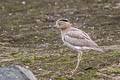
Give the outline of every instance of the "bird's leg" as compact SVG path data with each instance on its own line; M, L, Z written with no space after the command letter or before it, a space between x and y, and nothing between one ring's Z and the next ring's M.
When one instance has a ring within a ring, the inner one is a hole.
M72 75L74 75L77 70L79 66L79 64L82 58L82 51L81 51L77 53L79 54L78 55L77 58L78 56L78 61L76 66L74 70L72 71Z

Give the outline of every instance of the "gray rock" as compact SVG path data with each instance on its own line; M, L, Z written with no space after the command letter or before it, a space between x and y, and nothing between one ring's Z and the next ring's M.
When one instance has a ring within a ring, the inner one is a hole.
M13 65L9 67L0 67L0 80L37 80L37 79L31 71L20 66L16 65Z

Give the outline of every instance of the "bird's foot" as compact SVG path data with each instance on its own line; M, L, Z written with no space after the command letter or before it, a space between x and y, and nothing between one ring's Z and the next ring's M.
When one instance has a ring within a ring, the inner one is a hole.
M77 70L74 70L70 72L73 74L71 76L75 75Z

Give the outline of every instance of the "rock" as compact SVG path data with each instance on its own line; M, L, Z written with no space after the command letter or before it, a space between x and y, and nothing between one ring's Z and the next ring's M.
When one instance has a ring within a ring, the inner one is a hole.
M9 67L0 67L0 80L37 80L37 79L31 71L20 66L16 65L13 65Z

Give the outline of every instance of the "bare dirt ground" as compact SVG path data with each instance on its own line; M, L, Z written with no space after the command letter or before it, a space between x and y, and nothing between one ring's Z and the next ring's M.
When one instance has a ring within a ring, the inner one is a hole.
M120 1L118 0L63 0L0 0L0 66L8 66L14 64L20 65L29 69L35 74L38 79L39 80L120 80ZM62 40L61 42L60 34L59 30L53 28L54 25L56 20L63 17L66 18L70 19L74 26L78 28L83 30L89 34L94 41L102 47L106 49L106 52L102 54L97 52L92 51L84 53L83 58L80 64L78 73L70 79L68 76L69 76L71 70L75 67L77 60L77 53L73 51L69 48L63 45Z

